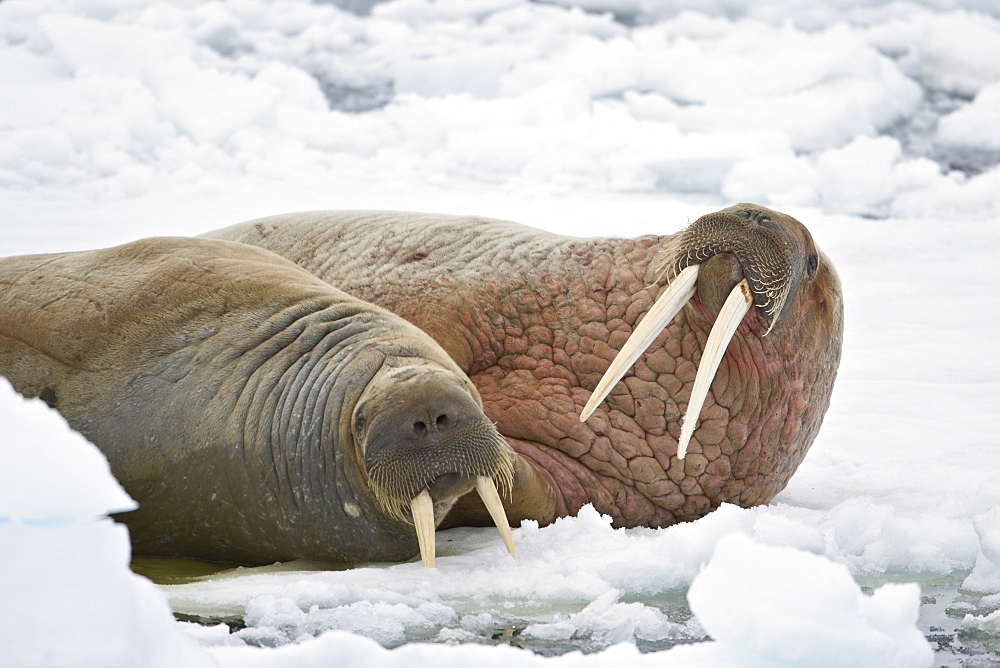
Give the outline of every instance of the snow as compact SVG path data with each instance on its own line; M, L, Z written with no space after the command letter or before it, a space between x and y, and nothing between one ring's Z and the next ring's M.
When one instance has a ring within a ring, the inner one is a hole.
M989 0L839 2L582 0L396 0L391 2L3 0L0 11L0 255L96 248L158 234L193 235L253 217L309 208L391 208L488 215L578 235L662 233L735 201L753 201L785 211L804 221L842 274L846 312L845 350L830 412L812 451L783 493L766 508L725 507L698 522L657 530L617 530L591 509L542 529L529 523L514 531L519 560L508 557L494 531L461 529L439 535L438 569L430 572L413 563L324 572L304 563L234 571L194 582L157 588L129 573L126 531L105 516L132 507L98 453L40 402L24 402L0 381L0 546L0 664L151 665L185 651L191 665L410 665L431 660L444 665L819 665L930 665L959 665L963 651L996 661L1000 651L1000 451L996 420L1000 396L1000 359L988 326L1000 316L992 288L1000 275L1000 8ZM165 596L173 610L210 619L243 618L242 630L171 621Z
M1000 83L993 82L980 88L971 103L942 118L934 139L938 144L955 149L1000 151L1000 139L993 130L1000 115Z
M0 471L0 523L29 522L36 524L52 524L84 522L102 517L108 513L133 510L138 507L112 476L108 463L99 450L82 436L68 428L64 420L39 400L21 401L7 380L0 377L0 395L4 399L0 406L0 424L17 430L12 434L8 432L0 443L5 465ZM29 487L24 484L24 472L45 471Z
M915 625L919 606L919 587L914 584L885 584L866 597L854 582L846 566L788 548L759 546L740 534L732 534L720 540L710 562L689 587L688 597L692 610L712 637L721 643L745 650L747 654L786 663L809 665L866 665L897 666L931 664L932 652Z
M993 507L991 510L975 517L973 523L979 538L981 550L977 556L976 564L973 570L963 583L963 588L970 591L996 594L1000 593L1000 507Z
M8 381L0 377L0 457L5 462L0 472L0 545L4 546L0 581L0 666L126 666L212 665L211 657L175 627L164 594L147 580L132 573L128 568L130 553L127 529L104 516L108 513L135 509L135 505L111 474L106 460L94 445L69 428L63 419L39 400L25 400L16 394Z

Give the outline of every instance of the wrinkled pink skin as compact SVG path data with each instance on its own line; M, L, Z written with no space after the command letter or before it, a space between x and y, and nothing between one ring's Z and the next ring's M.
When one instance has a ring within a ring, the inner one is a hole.
M526 462L537 479L508 505L511 522L530 517L545 524L591 503L619 526L662 526L699 518L725 502L748 506L766 503L785 486L815 438L828 405L840 355L842 322L840 289L836 273L821 254L816 278L802 282L770 334L764 337L755 309L745 317L718 370L684 461L675 456L684 411L714 315L698 297L683 309L586 423L579 423L580 411L610 362L664 287L658 270L669 235L632 239L584 239L559 236L501 221L387 212L315 212L249 221L208 235L261 246L282 255L348 293L390 309L430 333L468 374L481 393L484 411L523 459L519 487ZM469 502L452 511L451 524L480 523L475 502ZM793 235L804 252L816 252L804 227Z

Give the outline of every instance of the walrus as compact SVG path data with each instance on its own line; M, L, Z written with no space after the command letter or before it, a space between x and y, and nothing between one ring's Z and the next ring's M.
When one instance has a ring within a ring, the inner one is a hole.
M515 461L513 451L484 414L477 389L444 350L420 329L382 308L350 296L271 252L237 243L202 239L152 238L104 250L2 258L0 262L0 369L22 395L42 398L104 452L118 481L139 502L139 510L119 516L129 527L134 554L180 556L232 563L262 564L299 559L353 563L408 560L419 550L426 565L434 565L434 530L459 497L476 489L495 516L509 550L514 548L496 487L510 492Z
M661 527L702 517L725 502L748 506L767 503L784 487L814 441L828 407L841 355L843 311L839 277L806 228L792 217L754 204L740 204L703 216L677 234L622 238L573 238L494 219L383 211L325 211L296 213L252 220L202 235L268 249L345 292L397 314L431 336L477 387L484 411L516 453L513 491L503 504L512 524L528 518L545 525L590 503L621 527ZM459 500L442 526L487 525L492 518L472 495Z

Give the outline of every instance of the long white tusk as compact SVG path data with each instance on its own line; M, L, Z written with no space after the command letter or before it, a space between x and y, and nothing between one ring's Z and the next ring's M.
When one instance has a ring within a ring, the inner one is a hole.
M708 391L717 371L722 358L736 330L753 303L750 288L744 278L731 292L719 313L707 340L692 389L687 409L683 418L681 434L678 444L677 458L684 459L690 439L699 420L701 410Z
M684 269L678 274L635 329L601 379L581 413L580 421L585 422L614 386L695 293L699 265L695 264Z
M433 502L429 492L425 490L411 500L411 512L417 536L422 561L424 566L430 568L435 566L435 528Z
M516 550L507 518L495 484L491 477L483 476L476 476L476 489L490 514L500 533L503 541L510 555L516 558Z

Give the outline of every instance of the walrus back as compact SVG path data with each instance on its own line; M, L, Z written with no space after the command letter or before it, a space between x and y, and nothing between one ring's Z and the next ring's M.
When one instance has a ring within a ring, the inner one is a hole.
M223 291L213 277L226 274L233 285L252 279L259 289L288 293L305 288L319 293L330 286L303 273L292 264L272 254L238 244L174 238L150 238L112 248L90 251L0 258L0 370L24 396L41 398L54 406L58 400L56 388L82 372L113 371L128 348L141 349L143 355L156 354L148 345L154 332L174 330L200 312L234 308L240 291Z

